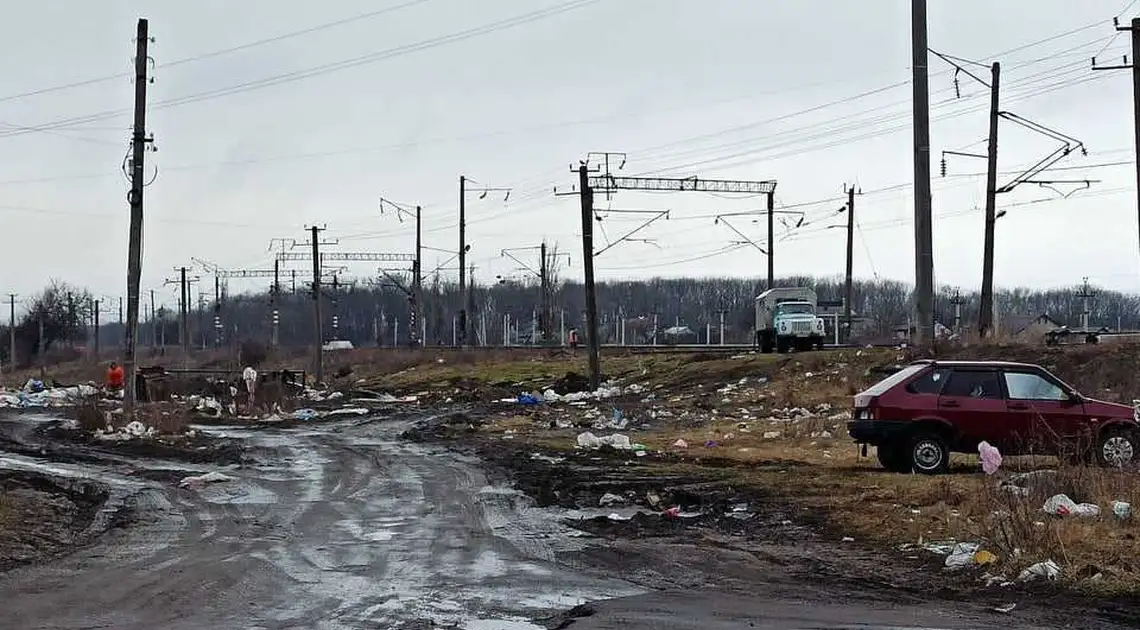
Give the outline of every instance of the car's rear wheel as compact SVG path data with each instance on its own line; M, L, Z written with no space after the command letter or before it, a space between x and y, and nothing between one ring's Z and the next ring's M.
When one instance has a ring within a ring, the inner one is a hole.
M913 436L910 441L908 454L910 467L916 472L923 474L941 474L949 472L950 452L945 439L935 433L920 433Z
M1096 460L1101 466L1124 467L1129 466L1137 462L1140 455L1140 438L1135 430L1119 428L1105 430L1098 441L1096 452Z
M911 469L911 465L905 445L892 442L882 444L876 448L876 452L879 463L888 471L898 473L908 473Z

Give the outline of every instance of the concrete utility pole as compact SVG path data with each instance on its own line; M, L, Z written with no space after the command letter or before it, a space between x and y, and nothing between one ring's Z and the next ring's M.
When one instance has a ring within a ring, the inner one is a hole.
M1130 31L1132 42L1131 64L1126 56L1123 64L1108 66L1097 66L1095 57L1093 61L1093 70L1106 70L1127 69L1132 70L1134 107L1134 138L1136 158L1137 197L1138 230L1140 228L1140 18L1133 18L1128 26L1120 26L1118 20L1114 18L1115 27L1117 31Z
M184 360L189 357L190 339L189 310L190 290L188 282L186 267L180 267L180 288L181 292L180 305L181 328L180 339L180 344L184 356Z
M310 226L313 270L312 295L314 303L314 372L316 385L324 382L323 362L323 336L321 306L321 260L319 250L320 241L319 234L323 228Z
M158 345L157 322L155 312L155 292L152 288L150 291L150 315L152 335L151 340L151 346L153 350Z
M124 417L132 419L136 400L136 337L138 321L142 259L143 208L143 194L145 185L144 158L148 139L146 133L146 107L148 76L148 20L139 18L137 25L136 42L134 123L132 135L131 172L131 190L128 197L130 208L129 243L127 283L127 324L124 336L124 352L123 365L126 386L124 390Z
M956 289L953 297L950 301L954 308L954 332L960 334L961 334L961 306L965 303L965 299L961 295L960 290Z
M466 300L466 254L467 250L466 239L465 203L466 193L466 177L461 175L459 179L459 250L458 254L460 307L458 314L458 345L466 345L466 335L467 327L466 323L467 315L465 304Z
M933 344L934 338L934 312L932 206L930 172L930 125L929 102L927 24L927 0L912 0L912 50L915 200L915 218L916 278L915 282L917 322L915 344Z
M994 294L994 270L995 226L997 218L996 201L997 191L998 137L1000 78L1000 63L994 62L991 67L991 96L987 162L987 189L984 225L984 247L983 272L980 301L979 324L979 333L983 339L991 335L993 326Z
M413 264L413 307L411 311L413 320L410 324L409 333L413 340L417 341L419 346L423 347L425 343L423 332L423 307L422 274L423 265L422 250L422 207L417 205L415 210L416 232L416 243L415 260Z
M846 327L845 342L849 342L852 336L853 328L852 316L853 300L853 264L855 217L855 190L853 186L847 189L848 202L845 210L847 214L845 285L844 306L844 314Z
M271 337L272 345L276 348L279 344L279 335L280 281L280 261L275 258L274 263L274 277L272 291L272 305L271 322L272 330Z
M775 241L774 218L775 213L774 188L767 193L767 234L768 238L767 247L767 289L773 289L775 284L774 263L774 249Z
M719 312L719 345L725 345L725 317L726 311L722 308Z
M1091 293L1087 276L1083 280L1082 291L1075 296L1082 300L1081 327L1082 332L1088 332L1090 324L1090 302L1091 298L1095 297L1095 293Z

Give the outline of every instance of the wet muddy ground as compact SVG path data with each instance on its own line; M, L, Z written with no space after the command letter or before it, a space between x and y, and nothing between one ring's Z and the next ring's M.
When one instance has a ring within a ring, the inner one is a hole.
M449 416L423 421L389 409L366 416L288 427L196 427L202 438L163 444L99 443L65 432L52 417L21 413L0 418L0 476L7 513L53 523L47 528L7 527L8 570L0 566L0 591L7 628L76 628L453 628L520 630L539 628L940 628L1135 627L1140 620L1132 610L1078 601L1040 587L992 593L968 585L949 589L935 562L901 563L895 558L842 541L816 516L762 494L685 472L664 473L642 459L615 453L554 456L502 441L478 441L470 430L477 416ZM231 481L183 488L182 477L222 471ZM1019 604L1010 615L990 610L1003 603ZM674 517L661 516L664 507L679 507Z

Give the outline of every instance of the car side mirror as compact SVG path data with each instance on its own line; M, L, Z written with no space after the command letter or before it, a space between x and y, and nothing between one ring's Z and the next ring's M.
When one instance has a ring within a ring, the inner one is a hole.
M1078 393L1074 391L1067 392L1068 396L1067 401L1070 404L1079 404L1083 401L1083 397Z

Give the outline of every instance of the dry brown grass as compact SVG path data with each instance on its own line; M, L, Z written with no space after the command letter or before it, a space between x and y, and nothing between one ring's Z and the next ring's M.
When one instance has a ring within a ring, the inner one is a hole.
M786 396L776 381L770 387L732 392L733 400L694 419L679 411L670 420L654 419L646 431L637 426L649 416L648 408L620 404L633 422L630 429L619 431L652 451L671 454L657 465L759 489L823 516L834 536L849 536L894 555L907 545L946 540L977 542L1000 559L990 570L1013 580L1022 568L1050 558L1063 568L1062 578L1083 588L1135 591L1140 583L1140 561L1135 559L1137 523L1114 518L1111 507L1114 500L1140 505L1140 478L1134 473L1070 465L1054 457L1007 457L999 474L991 478L981 473L977 456L955 455L952 460L953 474L934 477L888 473L879 467L873 451L865 458L846 435L842 407L835 407L832 418L816 416L792 422L772 422L753 408L767 403L770 410ZM550 429L550 417L582 418L583 410L548 407L517 413L506 412L481 430L493 435L510 434L515 441L555 450L573 450L576 436L585 428ZM1095 503L1103 510L1099 518L1052 517L1041 510L1046 498L1063 492L1076 502ZM1013 474L1042 469L1057 471L1048 482L1024 497L999 489L998 483ZM678 395L673 402L663 398L662 403L676 412L701 396ZM825 400L842 386L838 380L831 386L816 389L812 397ZM679 438L688 443L686 449L672 446ZM803 368L791 370L797 379L803 378ZM746 420L740 408L753 409ZM922 558L927 551L907 551ZM1099 573L1102 577L1094 582L1086 579ZM608 402L594 405L607 411ZM601 436L613 430L593 430ZM794 386L786 395L796 395ZM779 431L779 437L764 434Z

